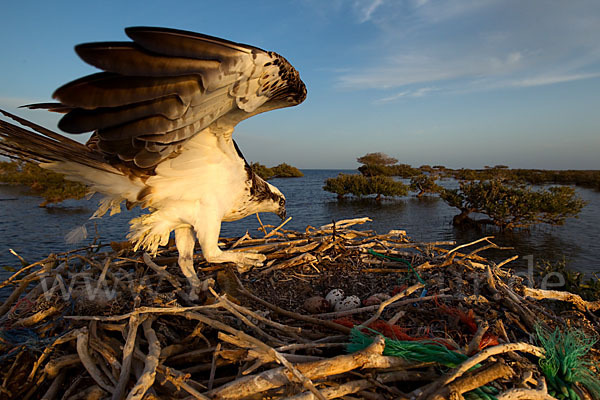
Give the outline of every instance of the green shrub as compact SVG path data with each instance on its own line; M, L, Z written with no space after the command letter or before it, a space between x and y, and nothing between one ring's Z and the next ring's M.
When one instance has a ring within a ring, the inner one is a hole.
M271 179L275 175L271 168L269 168L257 162L250 164L251 168L255 174L256 173L259 176L265 180Z
M475 212L487 215L491 220L482 220L476 222L493 224L504 230L510 230L518 228L526 228L534 224L545 223L553 225L561 225L569 217L576 217L586 203L576 196L573 188L565 186L555 187L544 190L534 191L522 185L509 184L497 179L486 181L461 181L459 189L442 189L440 195L448 204L461 210L459 215L455 216L453 221L455 225L469 224L473 222L468 215Z
M398 182L387 176L382 176L366 177L362 175L356 175L340 174L335 178L328 178L325 183L324 190L337 194L339 199L348 194L351 194L359 197L371 195L376 195L376 199L380 200L382 196L405 196L408 192L408 187L401 182Z
M434 175L419 174L421 175L416 175L411 178L410 185L410 190L417 192L417 197L421 197L427 193L438 193L442 188L436 184L437 177Z
M16 185L24 185L30 187L33 194L43 197L45 201L39 205L43 207L50 203L56 203L68 199L80 199L84 197L88 190L86 186L80 183L66 180L63 175L42 168L35 164L29 163L12 161L14 162L0 162L0 182Z
M274 177L284 178L289 177L301 177L305 175L297 168L293 166L289 165L285 163L283 163L271 168L275 176Z
M375 176L395 176L403 178L409 178L413 176L421 174L421 170L414 168L407 164L397 164L395 165L363 165L357 169L361 172L361 174L368 177Z
M386 166L395 164L399 161L397 159L380 152L374 153L368 153L361 157L357 158L357 162L366 165L371 165Z

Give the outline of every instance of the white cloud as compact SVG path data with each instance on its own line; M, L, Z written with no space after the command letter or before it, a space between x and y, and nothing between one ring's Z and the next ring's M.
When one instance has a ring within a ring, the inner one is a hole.
M392 102L404 97L408 96L410 93L409 91L403 91L390 96L376 100L375 103L380 104L382 104Z
M390 103L395 101L401 98L408 97L422 97L433 91L437 89L430 87L423 87L415 90L407 90L399 92L393 95L376 100L374 104L381 104Z
M595 73L570 74L562 75L542 75L508 82L509 86L520 87L528 87L546 85L561 83L585 79L597 78L600 77L600 72Z
M462 78L503 75L512 71L519 63L521 56L514 56L519 52L513 52L501 58L482 55L466 55L461 58L441 58L437 55L430 56L414 54L410 56L405 55L382 61L382 65L342 74L339 78L339 83L342 88L365 89L369 88L384 89L422 83L434 83Z
M487 90L500 87L519 87L538 86L598 77L600 73L600 19L600 2L550 3L540 0L534 0L524 3L517 0L444 0L433 2L426 0L412 0L404 2L384 2L380 0L354 2L354 9L360 11L361 22L370 21L376 31L371 43L357 43L357 48L363 55L368 48L368 54L352 70L339 73L337 83L339 87L347 89L399 89L395 95L384 97L377 103L393 101L404 96L414 95L413 85L435 86L438 92L464 90Z
M368 21L372 19L373 14L384 2L384 0L357 0L354 4L355 8L359 14L359 20L361 24Z

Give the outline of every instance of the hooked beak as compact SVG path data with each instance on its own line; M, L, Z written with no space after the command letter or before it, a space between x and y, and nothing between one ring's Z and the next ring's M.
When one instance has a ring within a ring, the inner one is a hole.
M284 206L282 207L280 207L279 212L278 210L277 215L282 219L280 220L285 220L286 218L286 210Z

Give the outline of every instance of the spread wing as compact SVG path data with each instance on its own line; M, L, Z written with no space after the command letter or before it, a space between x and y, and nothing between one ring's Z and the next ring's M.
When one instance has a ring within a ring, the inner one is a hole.
M300 104L306 96L306 89L297 72L282 56L254 47L196 33L162 28L136 27L125 29L132 42L109 42L81 44L75 50L83 60L104 71L71 82L56 90L54 97L60 104L42 104L37 107L67 113L58 124L62 130L71 133L94 132L87 145L101 152L111 164L123 164L136 169L151 170L164 159L177 154L184 142L220 119L232 127L240 121L263 111Z

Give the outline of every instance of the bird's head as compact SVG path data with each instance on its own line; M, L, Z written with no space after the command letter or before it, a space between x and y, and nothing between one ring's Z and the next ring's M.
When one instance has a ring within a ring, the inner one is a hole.
M286 218L286 198L276 187L272 185L267 183L269 188L273 195L272 194L271 200L273 204L272 205L275 211L271 211L275 213L283 220Z
M285 219L286 215L286 198L278 188L267 182L254 172L248 164L246 167L248 173L249 181L250 202L254 204L252 212L271 212L277 214L280 218Z

